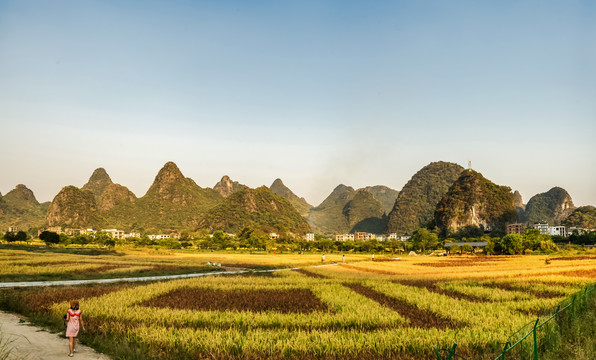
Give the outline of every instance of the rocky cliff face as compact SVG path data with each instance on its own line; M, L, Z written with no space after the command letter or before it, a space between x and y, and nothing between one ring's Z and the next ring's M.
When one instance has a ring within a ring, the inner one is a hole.
M287 199L296 209L302 216L308 216L309 210L313 207L303 198L299 197L294 193L278 178L272 184L269 188L274 193Z
M558 225L572 213L575 208L571 197L565 189L558 187L554 187L547 192L538 194L532 197L527 203L524 215L524 222L531 223L545 221L552 225Z
M46 221L47 225L52 226L85 227L99 227L100 221L97 213L97 209L94 194L90 191L86 190L82 190L74 186L66 186L54 198L48 210L46 217Z
M440 200L447 192L452 184L458 179L464 168L457 164L446 162L433 162L419 170L405 185L398 195L393 208L389 215L387 227L387 232L402 234L407 233L411 234L417 229L421 227L430 227L434 226L434 215L435 209Z
M111 179L107 173L104 168L97 168L93 173L86 184L80 189L85 190L92 192L95 196L97 198L102 194L107 187L113 183Z
M514 201L518 218L520 220L524 218L525 207L527 207L523 203L522 197L520 193L516 190L514 193Z
M509 187L496 185L484 177L479 173L472 170L465 170L462 174L443 197L437 206L435 217L437 223L440 227L449 231L456 231L464 227L471 226L504 232L506 224L517 221L517 215L515 207L514 196Z
M231 180L226 174L213 188L213 190L223 197L226 198L232 194L243 189L247 188L247 186Z
M208 211L197 224L198 228L220 229L231 232L238 232L244 228L257 228L267 232L303 234L310 231L308 223L286 199L273 193L269 188L263 186L256 189L246 188L232 194L221 203Z

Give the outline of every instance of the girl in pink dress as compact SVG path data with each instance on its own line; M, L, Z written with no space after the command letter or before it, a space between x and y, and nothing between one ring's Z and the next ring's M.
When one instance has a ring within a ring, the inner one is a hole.
M82 317L82 312L79 308L79 304L78 300L70 300L70 307L67 311L66 319L67 321L66 337L70 338L69 339L69 349L70 351L68 356L72 357L75 350L76 340L79 330L79 323L83 331L85 331L85 328Z

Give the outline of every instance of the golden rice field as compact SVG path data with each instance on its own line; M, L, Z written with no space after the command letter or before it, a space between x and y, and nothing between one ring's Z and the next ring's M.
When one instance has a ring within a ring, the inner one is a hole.
M160 265L197 267L208 261L239 267L262 266L302 268L265 274L224 275L148 283L131 283L96 286L1 290L2 307L34 316L41 314L58 326L71 298L79 298L89 331L82 340L119 358L195 359L433 359L432 346L449 347L457 340L459 355L472 356L497 343L502 342L513 332L596 278L596 255L551 256L550 264L545 261L545 256L488 257L459 256L449 257L406 256L396 259L378 257L373 263L367 255L347 255L346 264L341 264L341 255L327 255L325 264L335 264L330 266L312 266L321 264L320 255L174 254L131 253L88 258L71 254L28 256L7 250L0 252L0 276L14 269L29 270L36 261L55 273L90 269L91 263L76 265L78 261L92 262L96 267L129 264L131 268Z

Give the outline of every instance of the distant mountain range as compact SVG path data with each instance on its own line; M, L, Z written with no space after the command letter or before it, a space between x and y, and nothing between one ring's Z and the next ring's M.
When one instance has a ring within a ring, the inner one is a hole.
M518 221L527 222L546 221L552 224L591 224L595 219L593 206L575 209L572 199L564 189L557 187L531 198L528 204L524 204L520 194L507 187L494 184L479 173L449 162L433 162L414 174L401 191L380 185L355 189L340 183L320 205L313 206L286 186L281 179L276 179L269 187L263 186L253 189L225 176L212 188L202 188L191 179L184 176L174 162L167 162L158 173L146 194L138 198L125 186L114 183L103 168L96 169L82 188L70 185L63 188L51 202L39 203L31 190L22 184L0 198L0 224L5 230L11 225L23 229L57 226L75 228L113 228L147 233L204 229L237 232L245 228L259 229L268 232L303 234L309 232L332 234L361 231L375 233L411 233L420 227L439 227L453 231L466 226L481 226L503 230L505 223Z

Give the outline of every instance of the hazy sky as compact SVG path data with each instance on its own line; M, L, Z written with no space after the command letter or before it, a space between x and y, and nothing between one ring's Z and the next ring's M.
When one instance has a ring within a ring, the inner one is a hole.
M568 190L577 205L596 204L596 1L584 1L168 1L0 1L0 166L0 191L4 194L22 182L32 189L40 201L50 201L63 185L83 185L96 167L104 167L113 179L142 197L165 162L173 161L202 187L211 187L224 175L250 186L269 185L279 176L296 193L317 206L339 182L355 187L383 184L399 190L418 169L435 160L452 161L467 167L467 161L491 181L520 190L525 200L556 185Z

